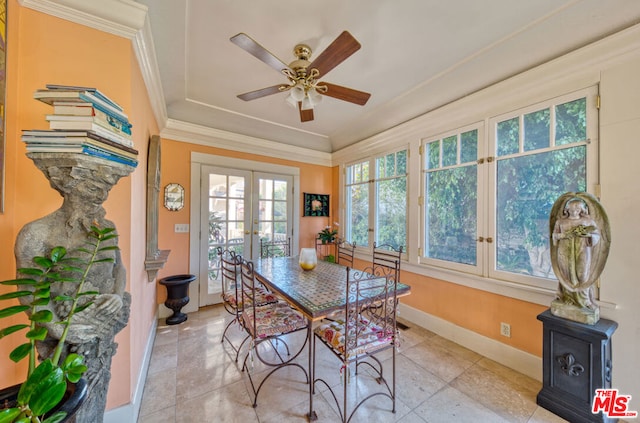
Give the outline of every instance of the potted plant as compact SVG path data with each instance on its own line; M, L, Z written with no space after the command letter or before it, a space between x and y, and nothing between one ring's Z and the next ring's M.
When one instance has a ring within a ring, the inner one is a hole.
M325 228L318 233L318 238L321 240L322 244L333 243L338 233L338 229L334 229L330 226L326 226Z
M73 255L83 255L83 258L69 256L64 247L55 247L45 256L37 256L32 259L38 267L18 269L18 273L25 277L0 282L0 284L17 286L19 290L0 295L0 300L21 299L21 304L0 309L0 318L8 317L25 311L30 319L30 324L18 324L0 329L0 339L15 332L26 330L27 342L16 347L9 355L10 359L16 363L28 357L29 365L26 379L22 384L4 390L15 389L15 402L6 404L4 400L0 404L0 423L57 423L65 420L70 412L60 405L68 390L76 390L75 397L82 397L72 408L77 409L86 395L86 387L81 378L87 368L82 356L74 353L61 357L73 316L93 304L92 298L100 292L94 291L84 291L83 287L92 266L100 262L113 262L112 258L97 258L100 252L117 249L117 246L102 246L103 242L117 237L114 227L102 229L92 226L88 234L87 248L79 248ZM52 356L37 364L36 341L42 341L47 337L48 329L41 324L53 321L53 314L45 308L51 301L68 303L70 312L62 321L56 323L62 325L63 331ZM71 283L76 284L72 295L61 295L51 298L51 290L52 284Z

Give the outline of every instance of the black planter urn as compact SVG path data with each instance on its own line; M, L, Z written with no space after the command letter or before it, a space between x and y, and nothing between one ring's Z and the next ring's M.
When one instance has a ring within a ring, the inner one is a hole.
M187 320L187 314L181 312L182 308L189 303L190 299L188 293L189 284L195 280L197 276L190 274L184 274L180 275L175 275L163 278L158 282L166 287L167 293L167 298L164 305L173 311L173 315L166 319L166 323L169 325L179 324Z

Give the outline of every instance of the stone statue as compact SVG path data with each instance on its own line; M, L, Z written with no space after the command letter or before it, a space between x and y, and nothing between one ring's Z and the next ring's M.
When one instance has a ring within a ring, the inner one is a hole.
M132 172L132 167L115 163L76 153L29 153L28 155L49 180L52 187L64 197L62 207L50 214L27 224L22 228L16 240L15 251L18 268L33 267L32 258L37 255L46 255L54 246L64 246L70 255L80 247L86 245L88 231L92 225L100 228L115 227L113 223L104 218L106 213L102 205L111 189L120 178ZM126 272L118 250L109 250L102 253L104 258L110 257L116 261L93 264L84 287L84 291L97 291L101 293L93 298L94 303L74 316L66 342L67 348L63 355L73 352L83 355L88 369L84 376L87 380L89 391L87 398L76 416L76 422L102 422L110 376L111 361L117 347L113 337L128 323L131 302L129 293L125 292L126 282ZM44 358L51 356L63 329L62 325L53 323L62 320L69 314L70 303L52 302L47 307L54 315L52 323L46 324L49 337L37 345L39 355ZM71 293L76 285L63 284L56 292L52 288L51 297ZM105 241L104 246L117 245L117 238Z
M594 298L594 286L604 268L608 256L610 241L610 228L606 213L596 198L588 193L580 192L569 192L560 196L553 205L550 218L550 247L552 266L559 282L557 296L551 305L551 313L557 316L588 324L595 324L599 319L599 308Z

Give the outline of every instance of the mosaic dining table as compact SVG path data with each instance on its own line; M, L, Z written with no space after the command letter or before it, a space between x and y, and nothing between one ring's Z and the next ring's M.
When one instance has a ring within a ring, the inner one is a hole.
M254 270L256 278L282 297L304 315L308 319L309 329L308 333L309 359L308 368L310 380L309 401L309 412L306 416L312 421L318 417L313 409L313 356L314 352L312 346L313 336L312 323L328 316L334 312L344 309L346 302L347 271L345 266L320 260L315 269L308 271L303 270L298 263L298 257L276 257L259 259L254 262ZM398 282L396 290L397 297L408 295L410 291L410 286ZM352 274L360 271L353 269L349 269Z

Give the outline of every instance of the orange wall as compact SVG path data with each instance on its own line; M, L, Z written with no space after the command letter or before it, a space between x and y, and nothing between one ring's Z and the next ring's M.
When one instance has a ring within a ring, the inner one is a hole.
M214 155L230 157L296 167L300 169L300 203L302 203L302 192L308 192L332 194L333 180L333 170L328 167L238 152L217 148L163 139L161 150L161 191L169 183L180 183L185 189L185 199L190 199L190 168L191 152L196 152ZM160 206L159 221L159 249L171 249L169 259L165 266L159 273L159 278L173 274L189 273L189 233L174 233L174 227L175 223L188 223L190 216L190 206L187 200L184 208L176 212L171 212ZM332 195L332 214L329 218L307 217L300 217L300 227L299 246L314 247L316 234L325 226L337 219L337 204L334 209L336 195ZM166 293L164 289L158 289L158 303L162 303L166 298Z
M127 269L129 282L128 289L132 298L131 313L128 326L121 332L121 338L129 337L121 342L119 338L115 339L121 345L130 344L129 355L119 354L123 361L127 359L130 369L127 375L132 390L136 388L146 349L151 330L157 317L156 290L155 281L149 281L144 264L146 253L146 199L148 144L151 136L159 133L142 76L137 63L133 56L130 63L131 81L131 107L129 115L133 124L133 133L135 145L139 153L138 157L139 163L138 168L129 178L131 182L131 212L129 220L131 235L129 239L131 255ZM129 397L125 398L121 395L116 399L118 389L110 389L107 408L129 402ZM112 382L112 386L120 386Z
M412 286L412 295L402 299L403 303L485 336L538 356L542 356L542 324L535 317L549 307L538 305L439 280L405 272L402 279ZM506 338L500 335L500 322L508 322L511 326L511 338Z
M146 143L150 132L157 133L157 128L130 41L125 39L63 20L19 6L15 0L9 0L7 79L6 175L5 213L0 215L0 280L15 278L15 260L12 252L16 235L23 225L55 210L61 205L61 196L50 187L48 181L25 155L24 145L20 141L20 130L25 129L44 129L48 127L43 115L53 112L51 107L33 99L33 92L49 83L89 86L97 87L123 106L134 125L134 145L141 151L139 168L130 176L123 179L113 188L105 205L107 216L117 226L123 262L128 270L128 290L132 293L131 322L117 337L118 351L113 360L111 385L119 388L109 390L107 409L129 403L142 359L146 339L155 315L155 284L146 282L144 268L146 152ZM7 359L8 354L22 338L18 335L13 335L0 341L0 387L8 386L19 382L25 377L25 364L15 365ZM8 291L10 287L0 287L0 292Z

